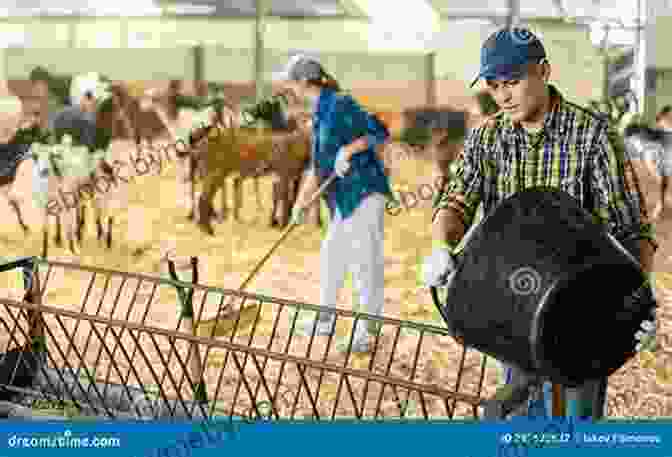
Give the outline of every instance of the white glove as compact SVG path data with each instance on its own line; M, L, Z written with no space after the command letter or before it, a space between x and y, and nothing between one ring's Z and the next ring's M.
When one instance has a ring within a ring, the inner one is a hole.
M292 211L290 222L290 224L295 225L300 225L304 223L305 221L305 208L295 207L294 207Z
M652 319L643 321L641 324L641 329L635 333L636 347L636 351L639 352L643 350L651 351L655 351L656 345L656 323L655 308L652 312Z
M450 250L446 248L436 248L425 260L422 273L423 281L427 287L431 287L436 286L448 284L451 275L455 272L456 268L455 262Z
M338 152L335 162L334 168L336 173L339 177L343 178L348 171L350 167L350 161L346 158L346 154L345 150L342 146Z

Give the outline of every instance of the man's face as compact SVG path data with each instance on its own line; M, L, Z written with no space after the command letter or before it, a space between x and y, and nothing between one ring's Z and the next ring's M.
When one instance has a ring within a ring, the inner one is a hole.
M548 74L548 65L535 64L529 65L527 75L520 79L508 80L487 80L486 84L489 92L501 109L509 115L512 121L517 122L527 122L539 120L540 115L540 111L543 107L546 88L545 82Z

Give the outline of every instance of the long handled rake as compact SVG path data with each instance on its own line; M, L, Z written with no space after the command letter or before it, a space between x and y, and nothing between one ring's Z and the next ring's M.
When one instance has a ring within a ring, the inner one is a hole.
M232 301L233 297L229 297L226 303L221 306L216 316L212 318L202 320L197 324L198 334L201 336L209 336L211 337L227 335L232 329L236 322L238 322L238 328L251 324L255 319L257 312L257 305L250 305L238 310L231 309ZM259 261L252 271L243 282L237 291L243 291L278 247L289 235L298 224L290 223L289 225L263 258ZM333 182L337 175L334 172L320 187L304 207L305 210L312 205L324 192L327 187Z

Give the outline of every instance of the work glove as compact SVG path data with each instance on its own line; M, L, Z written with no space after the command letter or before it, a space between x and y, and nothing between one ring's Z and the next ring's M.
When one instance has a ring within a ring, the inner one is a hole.
M305 212L306 212L305 208L301 207L294 207L292 211L290 222L290 224L295 225L300 225L304 223L305 221Z
M350 163L347 157L345 148L341 147L338 152L335 162L334 168L336 173L339 177L343 178L348 171L350 167Z
M456 264L450 248L446 247L440 247L434 249L431 255L426 258L423 265L422 275L424 284L428 287L434 287L448 284L456 269Z
M655 351L656 345L656 329L657 327L656 322L655 307L651 312L651 319L643 321L640 326L640 330L635 333L636 349L637 352L646 351Z
M637 352L646 351L654 352L656 348L656 331L657 327L656 316L656 307L654 306L651 310L649 319L644 320L640 325L640 329L635 334L635 349ZM651 300L656 301L655 286L653 274L647 272L646 277L646 281L642 288L635 294L636 299L640 299L642 293L648 295Z

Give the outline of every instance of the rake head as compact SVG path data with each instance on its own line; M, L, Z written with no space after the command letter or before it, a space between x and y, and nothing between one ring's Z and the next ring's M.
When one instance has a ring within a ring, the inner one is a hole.
M259 311L259 306L256 304L242 306L238 309L233 309L231 301L221 307L215 317L199 321L196 327L196 332L198 336L207 337L214 337L231 335L234 330L240 331L244 331L252 326Z

